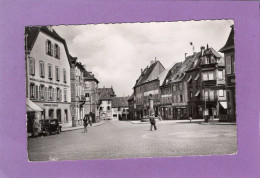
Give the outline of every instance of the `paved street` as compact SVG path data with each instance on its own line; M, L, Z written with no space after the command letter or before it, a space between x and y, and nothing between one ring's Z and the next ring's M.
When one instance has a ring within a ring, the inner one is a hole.
M53 135L46 137L28 138L28 156L30 161L63 160L103 159L131 158L150 157L176 156L191 155L208 155L231 154L235 153L237 148L236 129L236 125L226 124L202 124L193 120L191 124L187 121L181 122L167 121L157 122L158 130L150 132L150 124L133 124L127 121L108 121L104 124L96 127L89 127L87 133L83 133L83 129L64 132L58 135Z

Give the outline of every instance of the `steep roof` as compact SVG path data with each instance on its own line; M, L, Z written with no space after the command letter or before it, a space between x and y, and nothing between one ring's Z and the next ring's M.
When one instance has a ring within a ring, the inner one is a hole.
M100 82L93 76L95 75L85 70L83 74L84 78L84 81L96 81L98 83Z
M128 102L129 101L134 99L134 93L132 93L132 95L128 98Z
M113 97L106 91L104 91L100 93L99 96L99 100L112 100Z
M97 91L100 96L102 93L106 93L112 97L116 96L114 91L112 87L110 88L98 88Z
M234 49L234 27L232 24L231 29L231 30L228 38L225 45L218 51L220 52L224 52L231 49Z
M69 62L70 66L72 60L76 60L77 59L76 57L72 57L69 53L69 52L65 39L64 39L61 37L59 35L54 29L50 30L45 26L27 26L25 29L25 34L27 34L28 35L27 40L27 47L28 51L31 51L36 40L40 31L44 33L49 35L55 39L59 41L64 44L65 49Z
M135 86L134 87L138 86L144 83L148 82L148 78L149 78L151 74L154 70L156 66L156 65L160 65L164 68L160 62L161 61L156 61L148 67L144 69L144 70L141 74L136 82ZM152 80L158 79L156 78L159 76L155 76L157 77L151 79Z
M112 100L112 107L128 107L128 98L130 97L114 97Z
M162 86L169 84L171 82L172 78L178 70L179 68L182 64L182 62L177 62L179 63L176 63L171 67L167 69L167 74L164 80L163 81Z

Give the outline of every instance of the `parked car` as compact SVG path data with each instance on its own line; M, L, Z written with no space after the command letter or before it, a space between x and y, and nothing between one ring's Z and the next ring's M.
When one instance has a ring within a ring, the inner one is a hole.
M58 119L41 119L43 120L39 120L39 123L40 127L35 127L33 132L33 136L37 136L36 137L41 134L43 134L47 136L54 133L60 134L62 128L63 127L59 124Z

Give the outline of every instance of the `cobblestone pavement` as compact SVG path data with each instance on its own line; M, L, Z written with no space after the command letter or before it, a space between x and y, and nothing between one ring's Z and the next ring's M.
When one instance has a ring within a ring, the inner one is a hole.
M232 154L236 153L237 148L236 125L220 125L200 124L197 122L157 122L158 131L150 131L150 124L133 124L127 121L107 121L107 123L97 127L89 127L87 133L83 133L83 129L76 130L62 133L58 135L51 135L46 137L28 138L28 156L29 160L34 161L63 160L103 159L131 158L150 157L183 156L208 155L215 155Z

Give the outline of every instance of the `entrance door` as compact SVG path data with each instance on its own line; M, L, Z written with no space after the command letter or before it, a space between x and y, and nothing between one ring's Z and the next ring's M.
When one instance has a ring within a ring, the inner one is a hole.
M54 115L54 110L53 109L49 109L48 116L50 119L53 119Z
M61 121L61 110L59 109L57 109L57 118L60 123Z

